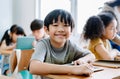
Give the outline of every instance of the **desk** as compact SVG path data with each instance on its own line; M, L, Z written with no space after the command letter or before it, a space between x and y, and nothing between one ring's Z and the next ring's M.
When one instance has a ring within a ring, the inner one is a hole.
M47 75L45 76L53 79L112 79L116 77L120 76L120 68L118 69L108 68L104 68L104 70L102 71L97 72L93 73L90 77L79 76L71 75ZM119 77L118 79L120 79Z
M0 75L0 79L16 79L14 78L2 75Z

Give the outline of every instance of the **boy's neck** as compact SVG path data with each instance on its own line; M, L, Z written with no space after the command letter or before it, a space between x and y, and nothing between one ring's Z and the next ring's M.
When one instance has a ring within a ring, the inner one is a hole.
M50 41L51 45L55 48L60 48L64 47L65 43L57 43Z

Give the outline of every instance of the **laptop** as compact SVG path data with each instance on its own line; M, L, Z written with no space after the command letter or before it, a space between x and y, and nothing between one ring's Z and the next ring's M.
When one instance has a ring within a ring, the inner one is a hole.
M34 48L33 47L33 45L32 44L35 39L33 36L26 36L22 37L18 37L17 39L17 42L16 49L26 50Z

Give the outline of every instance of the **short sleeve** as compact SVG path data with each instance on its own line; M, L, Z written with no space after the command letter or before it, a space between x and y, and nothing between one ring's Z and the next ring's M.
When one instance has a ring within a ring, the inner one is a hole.
M82 57L86 56L86 55L91 53L89 50L82 48L81 47L77 45L72 42L71 43L71 48L70 48L73 53L74 51L74 60L76 60Z
M94 47L100 44L103 44L102 40L98 38L98 39L91 40L90 42L90 46L92 46L94 48L96 48Z
M80 48L81 47L76 47L76 49L75 60L83 57L91 53L88 49Z
M35 47L35 52L33 54L31 58L31 60L38 60L42 62L43 62L45 57L46 51L46 47L43 41L39 41Z

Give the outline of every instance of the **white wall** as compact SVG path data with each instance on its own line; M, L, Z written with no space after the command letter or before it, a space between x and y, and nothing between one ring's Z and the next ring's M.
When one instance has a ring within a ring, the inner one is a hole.
M6 29L7 29L11 26L12 22L12 0L0 0L0 41L2 37Z
M31 33L30 26L31 20L32 22L35 18L35 0L13 0L13 24L17 24L21 26L25 29L26 34L29 35Z
M6 29L8 29L11 25L16 24L20 25L21 26L25 29L26 34L29 35L31 32L30 28L30 24L35 18L35 11L36 13L35 8L35 1L37 0L0 0L0 41Z

